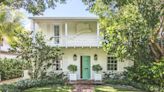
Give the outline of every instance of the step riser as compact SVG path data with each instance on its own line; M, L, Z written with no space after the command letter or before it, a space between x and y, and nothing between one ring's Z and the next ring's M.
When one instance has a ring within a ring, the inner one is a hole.
M75 81L69 81L69 84L83 84L87 85L98 84L103 84L102 81L98 81L88 80L90 81L86 80L79 80Z

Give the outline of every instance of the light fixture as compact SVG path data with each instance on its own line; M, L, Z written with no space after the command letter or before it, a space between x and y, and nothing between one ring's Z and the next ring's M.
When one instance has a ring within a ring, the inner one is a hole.
M96 53L94 56L94 60L97 61L98 57Z
M77 59L77 55L75 53L73 56L73 60L76 61Z

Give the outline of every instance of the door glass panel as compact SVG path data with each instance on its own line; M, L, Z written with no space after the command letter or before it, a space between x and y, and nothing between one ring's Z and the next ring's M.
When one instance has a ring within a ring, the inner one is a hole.
M54 25L54 42L55 44L59 44L60 34L59 32L60 28L59 30L59 25Z

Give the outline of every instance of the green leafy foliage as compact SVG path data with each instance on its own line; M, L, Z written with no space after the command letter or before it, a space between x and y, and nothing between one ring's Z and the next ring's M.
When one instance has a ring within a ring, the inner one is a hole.
M26 61L18 59L10 59L4 58L6 59L0 59L0 69L1 79L4 80L11 79L15 78L22 77L23 73L23 70L28 69L30 68L30 64Z
M21 90L20 90L13 84L3 84L5 85L0 85L0 92L21 92Z
M48 8L53 8L53 9L58 5L56 4L65 3L65 0L1 0L0 3L0 5L4 5L12 7L15 9L18 9L23 8L28 11L28 12L34 14L32 15L37 15L41 14Z
M56 47L54 47L47 45L45 40L44 39L44 35L43 37L42 33L37 33L35 37L35 41L31 39L33 38L31 37L30 33L24 33L20 34L19 32L18 36L17 34L18 40L13 43L12 47L14 48L11 51L18 53L19 53L19 56L17 56L25 60L26 60L32 64L33 64L33 68L31 74L32 72L32 78L38 78L45 74L47 71L47 69L51 66L49 65L53 65L54 60L58 59L62 54L60 51L60 48Z
M103 37L105 38L104 47L107 52L115 53L118 57L123 58L133 59L133 61L142 61L142 62L147 60L150 61L154 61L151 59L156 59L158 60L164 55L162 49L159 45L156 40L160 37L159 35L162 30L163 22L164 18L163 17L164 12L163 5L163 0L146 0L148 1L142 0L83 0L84 3L89 6L90 11L93 13L97 14L100 18L100 29L101 27ZM143 54L147 57L145 57L139 56ZM150 46L151 48L148 47Z
M100 64L96 64L98 65L93 65L92 67L93 71L96 71L97 73L102 70L102 66L101 68Z
M73 73L77 71L77 66L75 65L69 65L68 68L69 71L73 72Z
M60 79L64 81L65 81L69 80L67 79L67 75L65 74L64 73L64 72L57 74L53 72L51 72L49 73L47 74L49 75L45 75L47 76L43 79L50 79L51 80L56 79Z
M161 88L163 88L164 87L163 83L164 85L164 63L163 59L160 63L144 64L141 65L137 67L131 67L127 68L128 72L125 72L125 77L126 75L127 80L137 82L144 84L156 85L157 86Z
M64 84L64 82L62 80L58 79L55 80L55 78L52 80L42 79L41 81L40 79L34 80L24 80L17 82L16 86L17 86L18 89L23 90L30 88L37 87L42 87L47 85L60 84Z
M2 44L2 39L6 38L4 39L10 44L12 44L13 41L16 40L16 35L17 33L21 33L21 32L25 31L25 30L22 25L21 22L22 17L23 19L22 13L21 13L17 11L12 9L12 8L4 6L5 5L0 5L0 11L1 9L0 14L0 44Z
M129 85L134 87L140 89L150 92L163 92L164 88L157 85L146 83L142 83L138 81L131 80L129 77L128 75L127 77L127 72L123 73L124 74L110 73L111 72L108 73L104 72L104 76L103 81L105 84L109 84L120 85ZM136 76L136 74L135 76L132 72L131 74L133 77ZM150 79L149 81L151 81Z
M51 76L46 77L48 78L40 79L31 79L21 80L13 84L8 84L0 85L0 91L5 92L21 92L25 90L26 89L37 87L41 87L51 85L64 85L66 81L65 76L64 77L62 72L61 74L54 74Z

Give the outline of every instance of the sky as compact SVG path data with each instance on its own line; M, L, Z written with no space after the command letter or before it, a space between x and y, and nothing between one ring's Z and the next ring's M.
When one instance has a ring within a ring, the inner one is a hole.
M39 16L48 17L96 17L96 15L92 14L87 10L86 11L87 7L88 6L85 6L82 2L82 0L66 0L66 4L58 4L56 8L55 6L55 9L48 9L43 13L44 14ZM24 22L23 20L23 25L28 29L30 29L30 20L27 18L32 16L32 14L30 14L26 11L22 9L19 11L22 11L24 13L25 17Z

